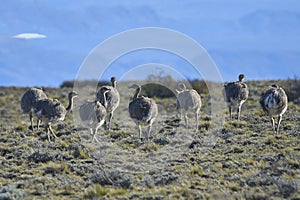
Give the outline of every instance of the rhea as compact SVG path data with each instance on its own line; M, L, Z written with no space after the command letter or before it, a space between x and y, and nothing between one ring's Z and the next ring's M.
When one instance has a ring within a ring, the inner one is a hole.
M92 127L90 129L91 133L93 136L92 142L95 140L99 143L98 139L96 138L96 134L99 128L104 124L107 113L106 111L107 103L106 99L106 95L110 90L110 88L106 87L102 87L99 91L102 99L104 100L103 104L101 104L97 98L95 101L90 102L88 101L81 105L79 109L79 114L82 121L84 125Z
M70 112L72 110L73 104L73 100L77 95L77 93L72 91L68 95L69 103L66 109L57 99L44 99L37 101L35 108L35 113L38 118L38 119L42 120L45 125L45 129L48 137L49 142L51 142L49 131L50 131L55 138L57 138L51 127L51 123L55 122L62 121L65 119L66 114Z
M107 103L106 109L107 113L107 116L105 122L105 128L110 131L110 127L111 121L113 117L114 112L119 105L120 101L120 97L119 93L117 89L117 82L115 77L111 77L111 86L102 86L98 91L96 95L96 98L100 101L103 106L104 104L104 97L102 94L101 89L102 87L106 87L110 89L106 94L105 96L105 100Z
M242 106L247 99L249 94L249 89L246 83L243 82L244 78L245 80L245 76L244 74L240 74L238 78L238 81L234 82L230 82L226 84L224 84L224 88L223 93L224 99L228 107L230 116L230 121L232 121L232 110L233 108L237 108L237 117L238 121L240 120L241 110Z
M283 114L286 112L288 105L288 99L284 89L277 85L272 85L262 92L261 96L259 101L262 108L269 117L274 131L278 136L279 127L282 119ZM274 115L278 115L277 124L276 128L275 125L273 117Z
M156 103L153 99L146 97L142 96L138 96L141 90L141 86L137 84L133 84L130 88L135 89L135 92L132 100L129 104L129 112L130 116L136 124L137 130L138 128L138 133L139 139L143 139L141 137L142 132L141 127L141 125L147 125L147 140L149 140L149 138L153 122L154 122L158 114L158 108Z
M32 131L33 129L33 118L34 110L36 106L37 101L48 98L46 94L44 93L42 89L36 88L30 88L30 89L26 91L23 95L21 99L21 112L24 113L28 113L29 115L31 126ZM40 120L38 118L37 123L37 128L39 129Z
M187 114L189 110L191 110L195 113L196 125L196 132L198 129L199 117L200 109L202 105L201 97L200 96L196 90L192 89L187 89L184 83L180 82L178 85L178 88L176 89L177 95L177 109L180 109L180 114L181 116L184 115L185 125L187 129L189 125L188 118Z

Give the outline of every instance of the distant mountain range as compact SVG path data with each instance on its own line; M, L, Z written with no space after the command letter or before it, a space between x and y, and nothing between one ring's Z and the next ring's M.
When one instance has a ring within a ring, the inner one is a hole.
M129 0L122 3L94 1L80 1L76 4L65 0L60 2L3 0L0 10L0 85L11 85L26 86L35 85L58 86L65 80L73 80L81 64L91 50L110 36L129 29L153 26L173 29L189 36L194 39L205 48L217 65L224 80L235 80L238 74L242 72L247 74L248 79L282 79L300 75L300 20L300 9L272 9L272 4L269 9L265 7L256 8L253 1L252 10L247 10L245 5L233 1L237 7L226 7L227 11L222 9L221 5L211 8L212 4L206 2L192 1L188 4L180 3L176 4L169 1L170 6L159 2L151 3L141 2L131 6ZM188 78L200 78L188 64L181 60L162 56L158 53L149 55L145 52L131 55L129 59L122 59L113 63L111 69L106 72L104 79L114 74L119 78L134 66L145 63L156 62L172 66ZM23 33L36 33L46 37L38 39L23 39L15 36ZM213 10L210 15L207 14L209 9ZM199 14L192 13L198 10Z

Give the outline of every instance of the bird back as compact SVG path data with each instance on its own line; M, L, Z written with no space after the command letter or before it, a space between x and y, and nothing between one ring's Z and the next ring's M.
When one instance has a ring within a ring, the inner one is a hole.
M106 114L106 110L104 106L98 101L93 101L95 102L85 102L79 109L79 114L82 121L89 124L96 122L100 122L101 120L105 118Z
M64 120L64 118L66 114L66 109L62 106L58 100L48 99L42 99L44 100L39 100L36 104L35 111L36 115L41 118L46 118L50 121L59 121Z
M179 93L177 99L177 107L180 108L178 107L185 109L185 110L192 109L200 108L202 103L200 95L194 90L186 90Z
M48 98L46 94L40 89L36 88L32 88L28 90L27 90L24 94L21 99L21 110L26 113L32 111L32 110L35 106L38 100L46 99Z
M118 106L120 101L120 97L119 93L117 89L111 86L102 86L109 88L109 91L105 93L106 101L106 105L104 105L104 96L102 94L101 89L101 87L97 93L96 97L100 102L100 103L106 107L108 111L115 110Z
M238 101L236 102L244 101L248 98L249 92L248 88L246 84L242 82L231 82L224 85L224 89L223 93L225 101L227 102Z
M145 97L140 97L133 99L133 100L129 105L129 109L130 117L134 119L141 120L139 121L147 122L151 119L156 117L158 113L157 105L156 105L155 101L149 98Z
M105 108L100 102L96 101L96 103L94 109L96 117L98 123L105 119L107 113Z
M262 92L260 99L260 104L264 111L267 112L273 112L270 114L280 114L281 112L286 110L287 106L287 102L288 102L286 93L285 92L282 88L271 87L266 90Z

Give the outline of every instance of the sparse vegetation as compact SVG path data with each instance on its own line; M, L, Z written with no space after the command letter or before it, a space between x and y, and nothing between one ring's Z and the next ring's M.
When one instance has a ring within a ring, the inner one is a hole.
M299 79L296 77L292 78L294 79L288 79L286 85L287 95L289 99L289 101L296 102L294 103L300 104L300 79Z
M191 199L195 198L204 199L300 199L300 150L299 146L300 136L300 106L295 100L300 96L297 87L299 80L295 79L283 81L252 81L246 82L250 89L249 97L243 107L241 121L234 120L230 125L228 112L224 126L220 129L212 122L210 113L209 94L206 90L203 81L192 86L199 84L203 105L200 112L199 133L195 134L193 128L187 129L183 127L184 122L176 118L177 110L170 106L177 102L175 97L164 98L156 96L155 100L161 105L158 119L153 125L151 137L149 142L138 140L134 122L130 120L128 112L128 104L131 94L128 88L129 83L119 83L118 87L121 94L121 103L115 114L115 119L111 126L112 131L104 131L101 127L97 136L100 143L90 143L92 137L87 129L80 127L76 127L71 114L66 116L66 120L53 128L58 137L52 144L47 141L47 137L42 126L40 131L29 131L29 125L28 116L19 114L20 96L29 88L0 87L0 165L0 199L155 199ZM286 91L290 100L288 109L284 116L278 137L274 134L268 118L257 106L260 93L265 88L274 83L281 85ZM71 88L44 88L45 92L50 97L57 97L64 104L68 104L65 96ZM217 138L216 142L210 147L208 143L209 136L213 133Z
M83 87L89 86L93 86L98 88L104 85L109 85L111 84L110 81L107 80L107 81L88 80L78 82L77 80L75 83L74 79L72 82L72 80L68 80L66 81L65 81L59 86L61 89L66 88L73 88L74 86L74 84L78 84L78 86Z

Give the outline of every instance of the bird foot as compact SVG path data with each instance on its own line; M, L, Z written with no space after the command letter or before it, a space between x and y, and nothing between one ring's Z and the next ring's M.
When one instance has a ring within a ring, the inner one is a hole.
M29 130L34 131L34 127L30 125L28 128Z
M92 141L92 143L95 141L100 144L99 140L97 139L95 135L94 134Z
M52 145L53 142L48 134L48 139L49 143L51 143ZM55 141L55 140L54 139L54 141Z

